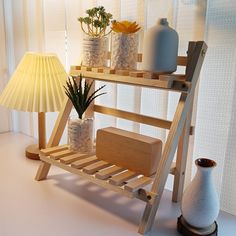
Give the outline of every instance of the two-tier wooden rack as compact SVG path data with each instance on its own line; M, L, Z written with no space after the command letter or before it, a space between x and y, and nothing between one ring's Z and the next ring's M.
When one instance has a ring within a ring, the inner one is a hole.
M146 207L139 228L139 233L144 234L150 230L153 224L164 188L168 174L174 175L173 196L173 201L177 201L181 200L183 189L189 138L191 131L191 122L193 101L196 85L207 48L207 45L202 41L190 42L188 47L187 56L178 57L178 65L182 66L186 66L185 74L181 75L170 74L162 75L158 75L156 79L145 78L155 76L154 74L138 71L116 71L105 68L93 68L76 66L72 66L70 72L73 76L82 73L85 78L129 85L160 89L171 91L180 92L180 97L173 120L174 121L170 121L135 113L93 104L87 113L96 112L170 130L165 144L160 162L157 168L156 173L153 177L148 177L98 159L95 154L90 156L80 153L74 153L69 150L67 145L58 146L72 108L72 105L69 99L65 101L62 109L59 114L54 128L46 149L41 150L40 158L41 162L36 177L37 181L46 179L51 165L57 166L65 170L85 178L96 184L108 189L112 190L131 198L137 198L146 202ZM176 162L173 162L176 149L177 149L177 155ZM147 191L147 184L151 188ZM139 56L137 61L142 61Z

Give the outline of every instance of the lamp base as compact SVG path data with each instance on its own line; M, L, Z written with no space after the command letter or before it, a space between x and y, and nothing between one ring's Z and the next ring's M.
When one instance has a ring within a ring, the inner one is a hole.
M218 225L217 225L216 221L211 225L209 227L203 228L197 228L193 227L187 223L184 219L182 215L178 218L177 227L178 232L185 236L217 236L218 229Z
M26 146L25 153L26 157L30 159L36 160L40 160L39 153L39 149L37 144L33 144L35 145L31 145L27 147Z

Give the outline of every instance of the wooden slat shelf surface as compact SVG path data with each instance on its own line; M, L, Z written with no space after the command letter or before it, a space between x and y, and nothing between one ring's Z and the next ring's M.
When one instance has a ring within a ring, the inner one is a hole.
M71 162L71 166L77 169L79 169L91 164L96 163L98 160L96 156L89 156L91 157L87 157L78 161L76 161L72 163Z
M147 186L154 180L150 177L147 177L126 169L126 168L119 167L107 162L99 160L94 154L86 154L76 153L72 154L69 150L67 145L63 145L52 148L42 149L40 153L40 159L45 162L51 164L55 165L61 168L70 172L87 178L91 181L105 188L110 189L123 194L131 198L136 197L142 200L146 201L150 201L150 199L147 199L142 196L139 197L138 190ZM65 155L60 156L62 148ZM142 191L146 191L146 195L149 196L149 192L145 190ZM175 172L172 169L170 172L171 173ZM174 165L172 168L175 169Z
M80 160L85 158L88 156L85 154L75 153L71 155L70 154L61 158L60 157L60 162L67 164L69 164L78 160Z
M107 168L103 170L101 170L96 173L96 178L101 179L107 179L111 177L111 176L119 173L125 170L125 168L120 167L116 166L112 166L112 167Z
M162 75L161 74L160 79L152 79L140 78L128 76L113 74L100 73L83 70L74 69L72 68L76 68L76 66L72 66L70 71L70 75L76 76L80 74L81 73L85 78L98 80L108 82L137 86L163 89L172 91L183 92L189 92L189 91L191 87L191 83L183 80L179 75L173 75L175 74L167 75Z
M51 158L56 160L66 156L74 154L73 152L67 149L59 152L51 153L50 156Z
M114 191L125 195L126 196L131 198L135 197L133 193L123 189L122 187L113 186L106 181L95 178L94 175L86 174L88 173L83 172L83 170L75 168L70 165L67 165L56 160L51 159L47 156L41 156L40 159L45 162L61 168L71 173L73 173L83 177L96 184L100 186Z
M143 187L152 182L152 179L148 177L144 176L140 177L142 178L137 178L137 179L131 182L126 184L124 188L125 189L132 192L137 191L138 189Z
M127 170L123 172L111 177L109 181L110 184L118 186L127 181L139 175L138 173L128 170Z
M46 149L42 149L40 150L40 154L47 155L54 154L52 153L57 153L61 151L66 151L64 150L68 151L68 145L61 145L59 146L54 146Z
M93 163L83 168L83 171L88 174L94 174L98 171L106 168L107 167L111 166L113 165L104 161L100 160L100 161Z

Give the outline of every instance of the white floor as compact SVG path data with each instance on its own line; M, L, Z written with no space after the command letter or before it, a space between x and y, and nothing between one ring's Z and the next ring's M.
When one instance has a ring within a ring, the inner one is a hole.
M123 197L116 193L105 190L82 179L76 176L63 171L55 167L50 169L48 180L38 182L33 179L39 165L39 161L28 160L24 156L24 149L27 145L33 143L31 138L21 134L6 133L0 135L0 236L90 236L110 235L115 236L128 236L137 235L138 224L141 218L144 207L144 203L138 200L133 200ZM171 203L171 193L166 191L162 199L160 207L158 211L152 232L147 235L159 235L164 236L179 235L176 231L176 219L180 215L179 204ZM219 236L231 236L236 235L236 218L226 213L221 212L218 220L219 230Z

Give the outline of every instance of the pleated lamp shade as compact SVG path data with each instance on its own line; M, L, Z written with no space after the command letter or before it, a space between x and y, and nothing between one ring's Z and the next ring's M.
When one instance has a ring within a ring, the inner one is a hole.
M65 97L65 94L63 86L66 83L67 75L62 65L59 60L55 54L48 54L30 53L30 52L25 54L16 69L12 77L4 90L0 96L0 105L13 109L21 111L34 112L53 112L59 110Z
M38 112L38 144L28 146L25 151L26 157L33 159L39 159L39 150L46 147L45 112L52 112L60 110L64 99L66 98L63 85L66 83L67 75L61 63L55 54L26 53L17 67L12 77L0 96L0 105L16 110L30 112Z

